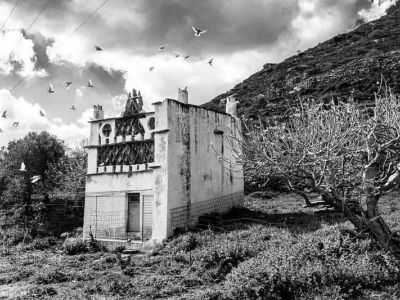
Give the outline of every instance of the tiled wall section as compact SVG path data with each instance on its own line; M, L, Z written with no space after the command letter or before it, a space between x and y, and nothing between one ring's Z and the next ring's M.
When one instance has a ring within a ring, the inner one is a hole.
M171 209L170 214L170 224L169 228L171 233L175 228L185 228L190 226L194 226L197 222L199 217L212 212L221 213L227 212L230 208L235 207L242 206L244 198L244 193L242 191L215 198L208 200L195 203L187 206L183 206Z

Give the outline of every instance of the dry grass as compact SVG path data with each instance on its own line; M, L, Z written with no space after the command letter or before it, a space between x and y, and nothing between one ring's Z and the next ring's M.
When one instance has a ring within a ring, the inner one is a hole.
M101 252L66 255L60 243L47 249L41 243L35 242L45 250L37 250L30 245L19 245L14 247L9 255L0 256L0 297L28 299L44 298L53 299L150 299L161 298L184 299L308 299L318 297L322 299L353 299L359 297L370 299L399 299L400 265L366 237L356 237L351 231L352 226L336 213L303 208L301 199L288 195L255 195L247 198L244 208L233 212L227 216L204 218L198 227L167 242L150 253L133 255L130 263L123 271L117 262L115 254ZM400 230L400 205L393 196L382 199L382 210L391 226ZM271 198L266 201L259 196Z

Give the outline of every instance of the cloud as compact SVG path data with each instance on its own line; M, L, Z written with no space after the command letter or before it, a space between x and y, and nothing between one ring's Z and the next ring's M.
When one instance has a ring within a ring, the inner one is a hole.
M388 9L397 3L397 0L373 0L373 1L370 7L362 9L359 13L359 15L364 21L368 22L376 19L381 17L385 15Z
M20 1L7 24L5 34L0 34L0 55L0 89L12 86L24 76L30 74L12 93L12 97L26 99L45 109L47 114L45 127L54 131L59 130L68 139L85 126L78 120L89 117L92 105L101 104L107 116L118 116L123 109L126 99L126 92L133 88L140 89L144 98L146 110L153 110L151 103L167 98L177 98L177 88L189 87L189 103L201 104L228 90L248 76L261 69L266 62L278 62L294 54L298 49L303 50L338 34L352 29L356 20L361 17L369 20L381 16L394 1L389 0L377 7L377 0L372 5L365 0L255 0L250 2L243 0L166 0L109 1L82 27L74 31L103 1L67 0L53 0L28 33L25 28L43 7L43 0ZM14 0L3 0L0 4L0 20L4 20L14 4ZM195 38L191 26L209 29L201 38ZM188 53L192 56L186 61L173 55L175 51L181 54ZM57 92L50 96L46 91L50 81ZM159 52L158 47L165 42L169 44L164 52ZM86 88L89 77L95 83L95 88ZM65 90L65 81L72 81L73 85L70 90ZM210 67L206 61L214 56L214 66ZM94 43L105 49L100 52L94 50ZM19 39L17 50L11 54L13 45ZM73 104L77 104L77 112L68 108ZM155 66L154 72L149 72L149 66Z
M66 123L60 118L56 118L50 119L47 112L44 117L39 114L40 110L46 110L37 103L32 103L21 97L15 98L8 90L2 89L0 91L0 112L7 111L7 119L1 118L0 121L0 127L3 131L0 135L0 146L6 145L9 141L21 138L31 131L41 131L46 130L71 144L89 136L89 127L87 122L92 111L88 110L82 112L76 123ZM18 127L14 128L12 126L13 122L19 122Z
M112 117L118 116L124 111L127 98L127 95L125 94L122 94L112 97L111 102L111 111L110 113ZM108 112L107 113L108 115Z
M22 76L33 76L44 77L48 75L44 68L36 68L35 65L37 58L34 48L34 43L29 39L25 39L24 35L19 31L3 31L0 35L0 73L7 75L12 73L16 73Z

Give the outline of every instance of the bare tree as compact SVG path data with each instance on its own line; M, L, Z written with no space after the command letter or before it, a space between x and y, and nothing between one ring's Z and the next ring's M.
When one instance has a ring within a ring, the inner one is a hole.
M347 103L331 103L327 105L311 101L301 103L291 111L289 120L270 127L260 125L244 129L242 146L238 147L239 138L232 136L230 141L238 162L243 165L246 173L250 172L262 176L279 176L292 191L302 196L309 207L321 203L332 206L341 211L360 231L369 232L381 246L394 253L400 253L400 239L398 234L390 230L379 212L378 203L381 196L400 184L400 99L388 92L381 97L376 96L376 105L373 112L360 108L351 100ZM319 194L322 201L317 203L310 202L308 197L310 193Z

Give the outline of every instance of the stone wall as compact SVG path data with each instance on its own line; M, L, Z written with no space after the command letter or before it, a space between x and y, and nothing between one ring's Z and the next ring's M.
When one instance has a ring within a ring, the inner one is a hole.
M168 106L168 154L167 169L169 181L168 186L168 235L172 234L174 228L185 222L192 224L199 214L212 212L214 208L221 213L228 210L234 205L240 203L237 199L237 194L243 194L243 170L241 166L235 166L235 159L231 145L232 137L240 137L240 120L229 115L216 112L195 106L181 103L167 98L162 104ZM186 217L182 217L182 213L178 213L178 218L175 213L184 210ZM187 211L189 206L190 210L189 217ZM184 221L187 217L190 221ZM220 206L217 201L221 201ZM173 220L174 218L180 221Z

